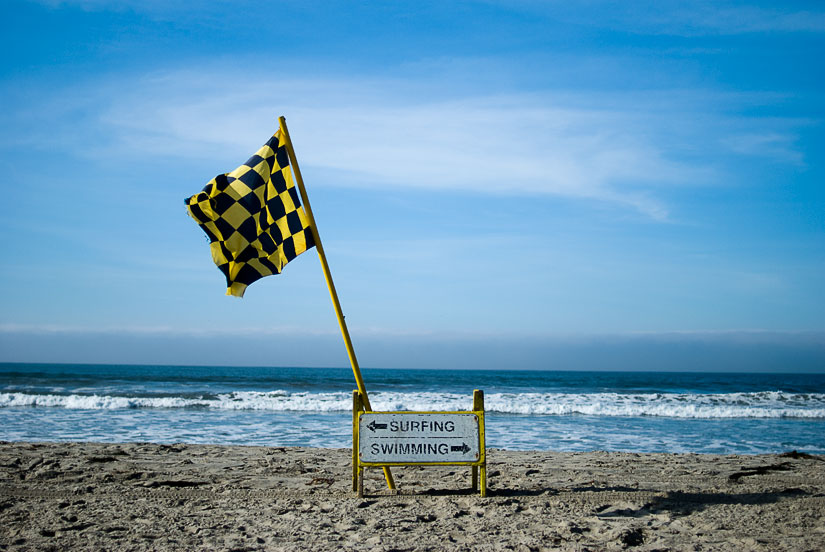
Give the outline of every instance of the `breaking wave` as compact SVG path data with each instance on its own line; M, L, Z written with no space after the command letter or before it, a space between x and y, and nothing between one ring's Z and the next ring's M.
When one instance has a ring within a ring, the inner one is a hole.
M595 393L490 393L484 398L487 412L509 414L539 415L644 416L679 418L825 418L825 394L766 391L749 393L706 394L653 393L643 394ZM126 396L99 394L40 394L20 392L0 392L0 408L19 407L34 407L105 410L128 409L197 409L320 412L350 411L352 407L352 394L343 392L315 393L278 391L240 391L214 395L192 396L160 396L156 395ZM414 393L376 392L369 395L374 410L468 410L471 405L471 398L465 394L434 392Z

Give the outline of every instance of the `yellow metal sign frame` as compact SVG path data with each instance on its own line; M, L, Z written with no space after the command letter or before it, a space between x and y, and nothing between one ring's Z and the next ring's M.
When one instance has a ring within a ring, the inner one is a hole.
M471 487L473 491L478 490L481 497L486 497L486 456L484 410L484 400L483 391L475 390L473 396L473 406L471 411L369 411L373 414L470 414L477 416L479 427L479 459L471 461L428 462L430 461L365 462L360 459L359 452L359 422L361 415L370 410L365 407L363 396L356 389L353 393L353 441L352 456L353 478L353 490L359 498L364 496L363 490L364 470L369 467L380 467L385 469L391 466L449 466L458 465L471 467Z

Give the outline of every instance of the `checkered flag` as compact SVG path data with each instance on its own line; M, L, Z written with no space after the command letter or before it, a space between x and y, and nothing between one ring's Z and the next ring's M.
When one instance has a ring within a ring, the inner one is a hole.
M315 245L309 220L300 203L289 164L285 134L280 130L243 165L231 172L219 175L210 181L201 192L185 200L190 215L208 235L213 260L226 277L228 295L242 297L248 285L265 276L279 273L288 262Z

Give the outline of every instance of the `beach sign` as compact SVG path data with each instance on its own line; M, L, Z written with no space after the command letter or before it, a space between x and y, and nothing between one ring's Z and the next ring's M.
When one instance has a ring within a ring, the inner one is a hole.
M480 458L479 443L479 417L472 413L435 413L429 412L407 413L390 413L364 412L359 417L359 457L362 462L376 463L385 462L424 463L473 462Z
M484 438L484 417L483 392L477 389L474 393L473 411L428 411L374 412L365 410L358 391L353 392L353 490L357 492L359 497L363 496L363 470L367 467L382 467L412 465L465 465L471 467L472 489L476 490L479 486L479 473L481 481L480 495L486 497L486 460Z

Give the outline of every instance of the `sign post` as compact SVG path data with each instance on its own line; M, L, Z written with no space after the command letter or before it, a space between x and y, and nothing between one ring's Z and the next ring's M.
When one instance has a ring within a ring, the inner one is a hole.
M365 467L382 467L412 465L465 465L471 467L471 481L473 490L479 489L482 497L486 496L486 461L484 427L484 410L483 391L474 390L472 411L442 411L364 412L361 395L356 389L353 393L353 491L363 498L363 475Z

